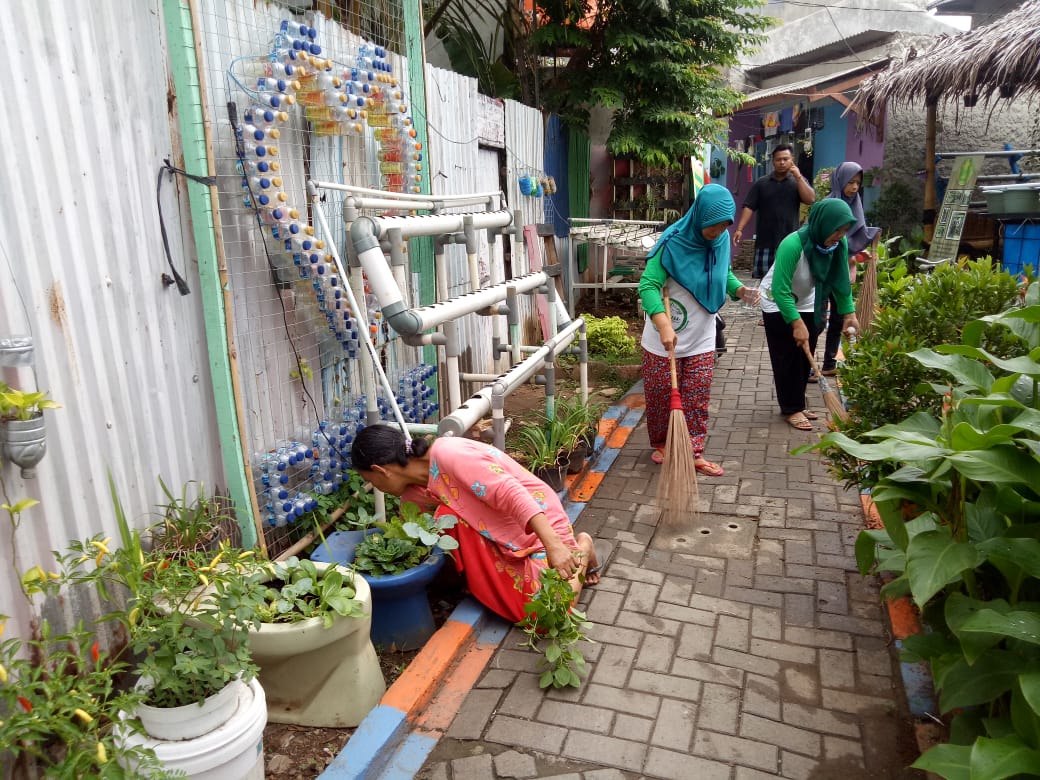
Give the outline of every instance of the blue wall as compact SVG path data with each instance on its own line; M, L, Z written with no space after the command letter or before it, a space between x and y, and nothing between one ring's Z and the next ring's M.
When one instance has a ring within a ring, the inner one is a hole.
M562 237L569 235L569 215L568 144L566 129L557 115L550 115L546 128L544 152L544 162L546 173L554 177L558 191L551 197L547 196L546 211L554 226L555 235Z
M845 107L829 99L824 106L824 128L813 134L814 153L813 158L813 175L823 168L830 167L835 167L846 160L848 127L848 121L840 116Z

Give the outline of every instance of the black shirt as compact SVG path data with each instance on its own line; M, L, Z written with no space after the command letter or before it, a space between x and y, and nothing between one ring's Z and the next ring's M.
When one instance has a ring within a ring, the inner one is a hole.
M767 249L774 250L786 236L798 229L801 200L798 189L798 183L793 175L788 175L782 180L778 180L771 173L756 180L747 195L743 206L756 212L756 249Z

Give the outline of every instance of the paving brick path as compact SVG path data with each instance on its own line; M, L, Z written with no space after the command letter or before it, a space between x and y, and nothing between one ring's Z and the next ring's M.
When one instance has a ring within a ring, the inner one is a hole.
M755 313L730 302L725 308L729 349L715 369L707 456L725 466L724 477L699 479L702 525L686 534L666 534L653 501L657 474L642 421L632 430L576 522L576 528L615 542L615 553L602 582L582 594L596 642L585 649L592 673L580 689L542 691L537 687L536 655L516 647L522 636L513 628L500 645L417 776L429 780L493 780L497 778L743 780L779 777L802 780L914 778L922 776L905 768L917 753L887 623L874 579L856 573L853 544L863 521L859 496L836 483L813 455L793 456L788 452L825 430L818 388L810 385L810 406L821 414L814 435L793 430L777 413L763 331Z

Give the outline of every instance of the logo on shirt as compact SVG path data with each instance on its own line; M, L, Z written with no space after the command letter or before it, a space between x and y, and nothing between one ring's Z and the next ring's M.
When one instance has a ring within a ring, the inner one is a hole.
M677 333L686 327L688 320L688 311L684 304L672 298L670 306L672 326Z

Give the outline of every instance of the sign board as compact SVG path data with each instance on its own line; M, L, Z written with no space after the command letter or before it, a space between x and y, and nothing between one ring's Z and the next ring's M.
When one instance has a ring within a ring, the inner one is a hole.
M479 143L489 147L501 149L505 147L505 130L504 101L493 98L477 93L477 134Z
M945 261L952 261L956 259L961 237L968 212L971 195L975 187L976 179L984 162L984 155L958 157L953 167L935 227L927 261L931 265Z

